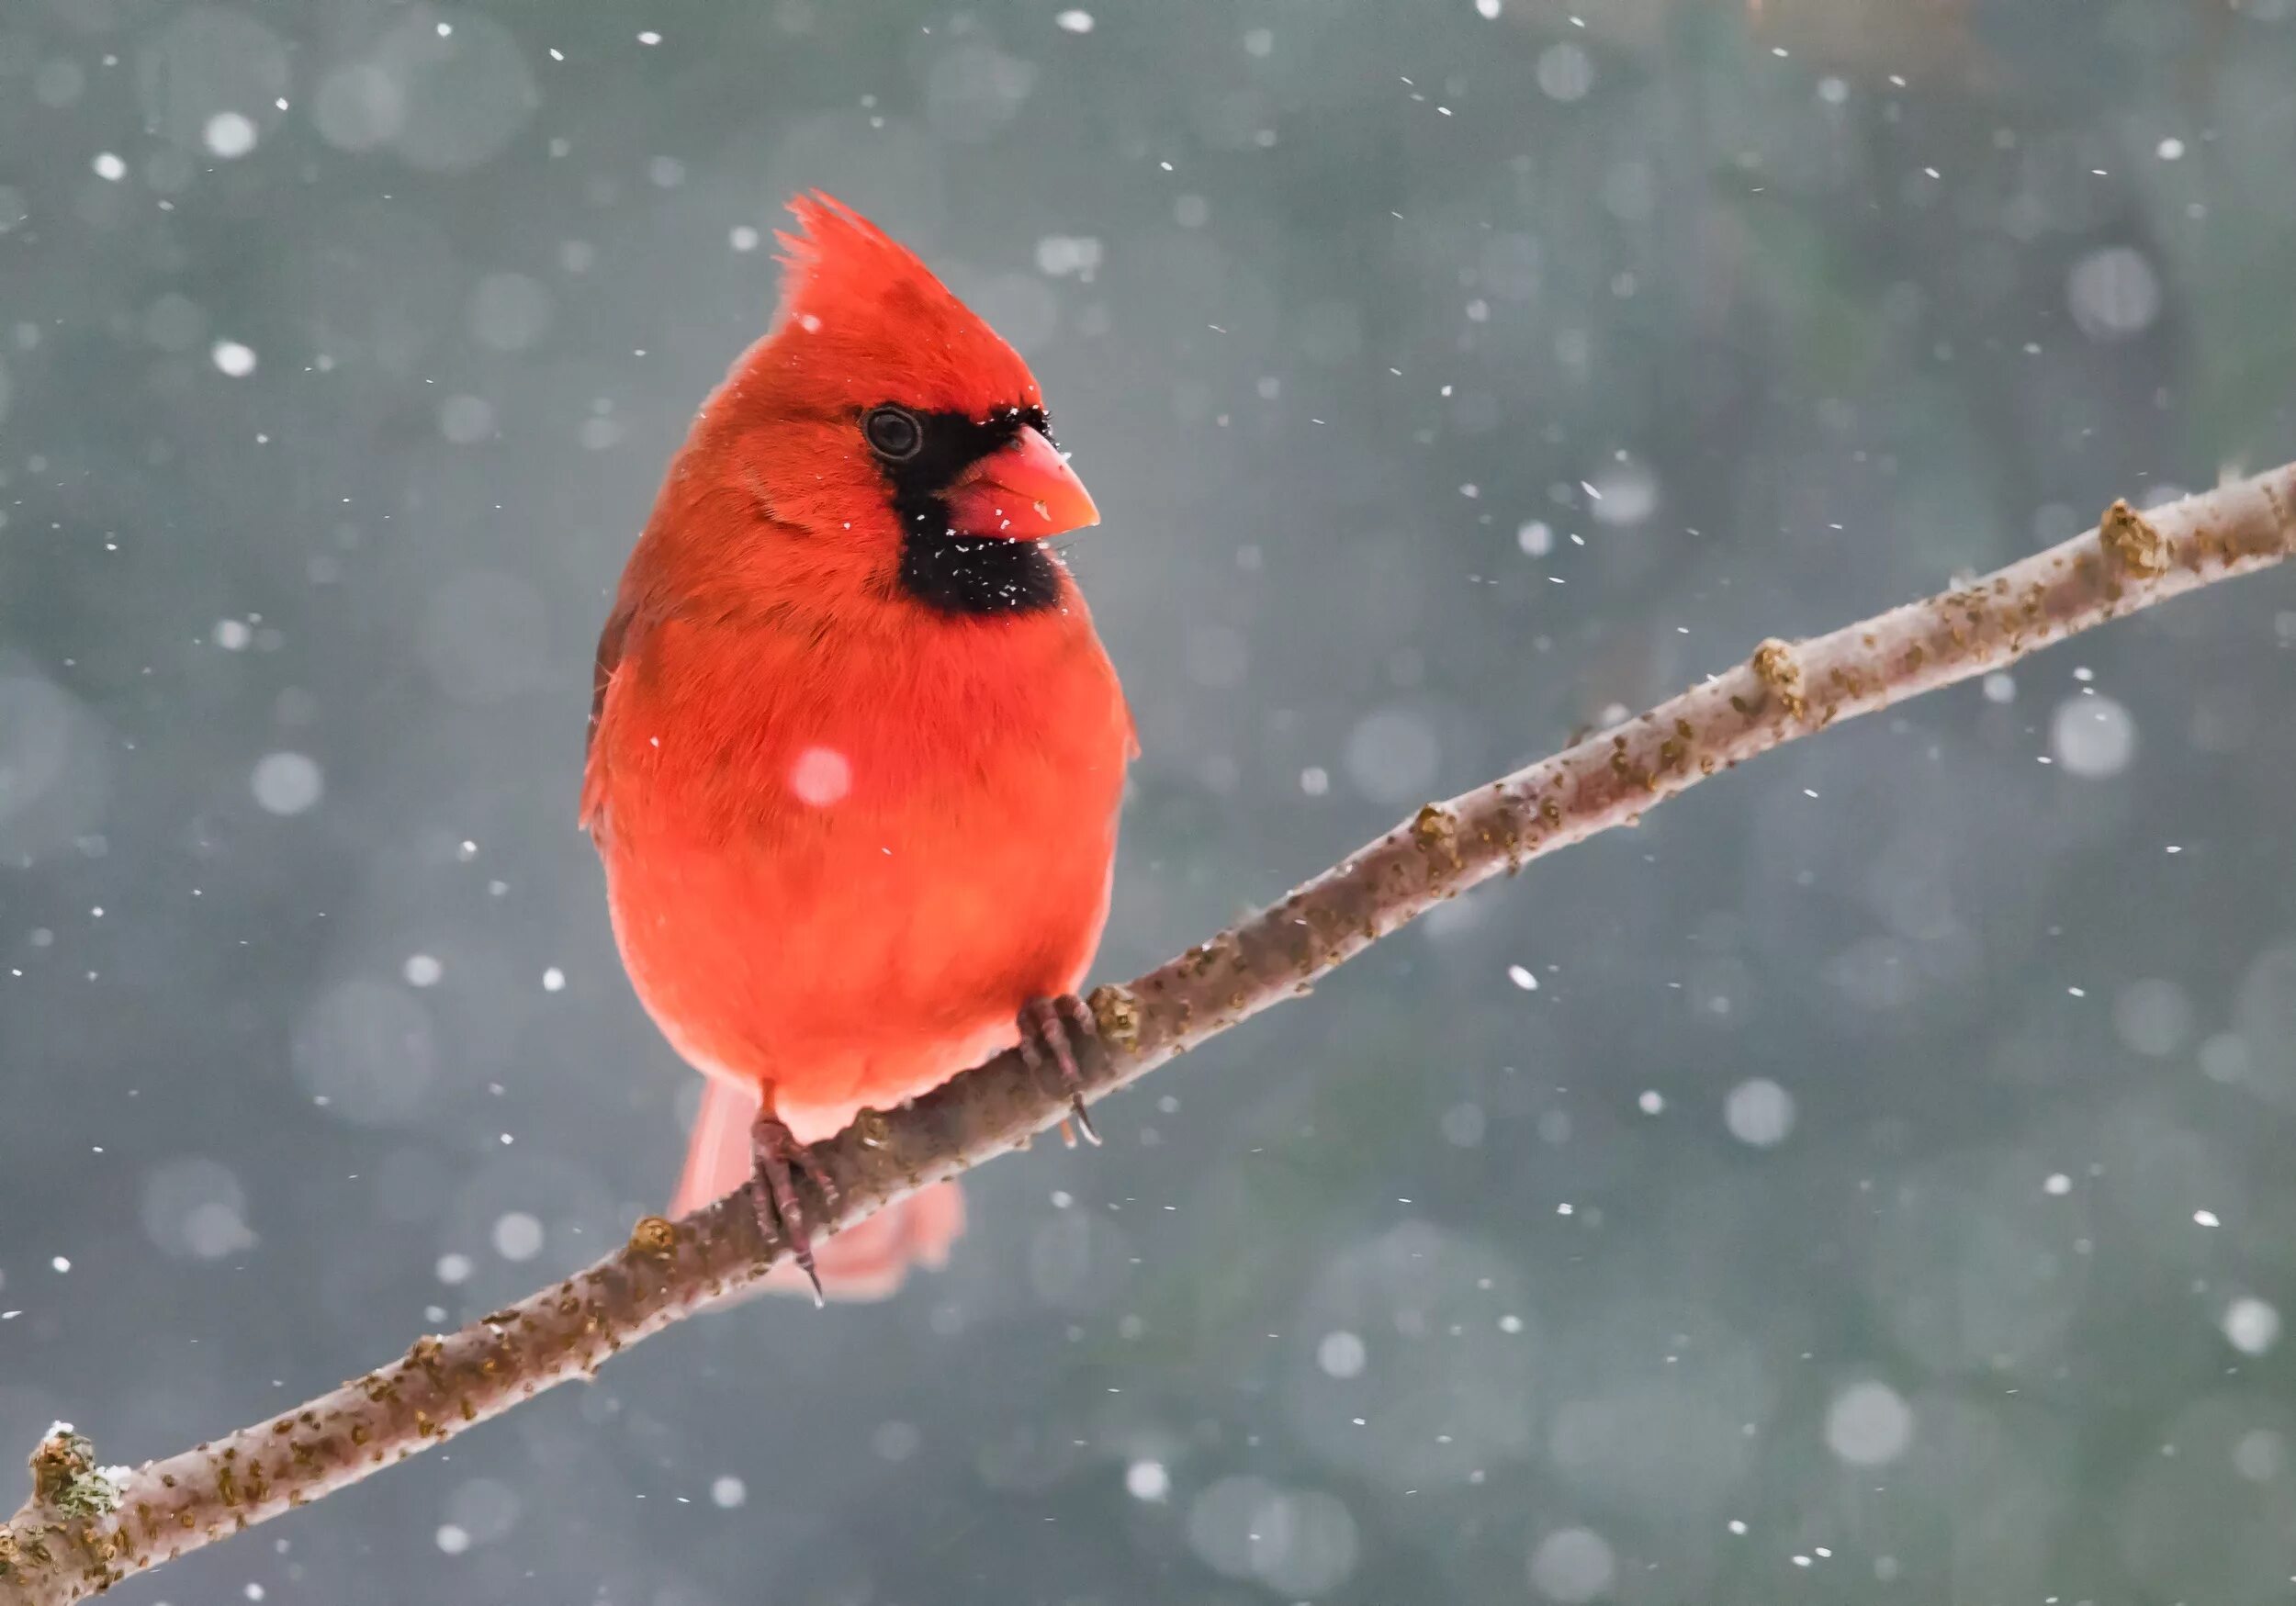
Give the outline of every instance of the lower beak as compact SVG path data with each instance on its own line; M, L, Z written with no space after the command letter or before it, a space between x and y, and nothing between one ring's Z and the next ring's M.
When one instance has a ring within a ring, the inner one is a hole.
M1082 483L1054 445L1038 430L1024 426L1012 442L983 457L960 475L947 494L953 529L963 535L991 535L1020 540L1041 539L1098 523L1098 511Z

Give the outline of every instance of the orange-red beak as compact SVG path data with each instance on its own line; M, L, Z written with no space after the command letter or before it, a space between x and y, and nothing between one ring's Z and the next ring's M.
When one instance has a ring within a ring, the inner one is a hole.
M1042 539L1097 523L1097 510L1082 483L1052 443L1036 429L1022 427L1011 443L982 458L960 476L947 494L952 527L968 534L998 535L1019 540Z

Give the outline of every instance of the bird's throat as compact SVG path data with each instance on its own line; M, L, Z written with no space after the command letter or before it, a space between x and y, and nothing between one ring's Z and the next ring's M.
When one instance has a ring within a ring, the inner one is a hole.
M967 536L949 532L945 516L929 515L924 520L905 519L908 531L904 539L898 582L905 594L936 612L971 616L1016 615L1044 611L1059 602L1062 578L1060 565L1041 542L995 536Z

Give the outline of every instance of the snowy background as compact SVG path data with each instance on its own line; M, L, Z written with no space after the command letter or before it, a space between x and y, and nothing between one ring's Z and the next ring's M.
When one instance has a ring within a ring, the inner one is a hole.
M2296 455L2296 7L2288 0L1164 0L1081 12L1044 0L947 5L0 0L0 1447L14 1457L59 1416L130 1460L255 1419L590 1260L667 1196L694 1091L622 981L574 804L595 628L671 445L772 301L769 233L790 191L826 185L914 244L1030 357L1107 522L1072 551L1142 725L1103 977L1142 971L1392 822L1784 635L1829 627L2064 537L2118 493L2146 500ZM1040 1147L968 1179L974 1227L949 1266L875 1308L761 1301L685 1326L446 1450L119 1591L127 1602L1090 1603L2285 1601L2296 1557L2296 883L2290 876L2296 576L2229 586L1776 757L1466 902L1104 1109L1105 1151Z

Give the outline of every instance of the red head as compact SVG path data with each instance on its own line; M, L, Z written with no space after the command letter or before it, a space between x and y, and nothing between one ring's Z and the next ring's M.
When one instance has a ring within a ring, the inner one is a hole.
M665 500L741 499L764 524L749 539L798 538L782 556L824 584L835 578L892 587L941 612L988 614L1027 611L1056 601L1061 572L1040 541L1098 521L1093 502L1053 444L1036 381L1020 357L907 251L842 204L818 192L791 203L801 231L779 235L785 272L776 328L743 357L708 404L673 472Z
M895 399L915 409L982 415L994 409L1041 406L1040 387L1020 357L911 253L854 211L818 192L794 199L789 207L800 231L776 233L784 272L774 332L744 365L778 368L788 389L824 408L863 408L887 399L888 387L902 392Z

